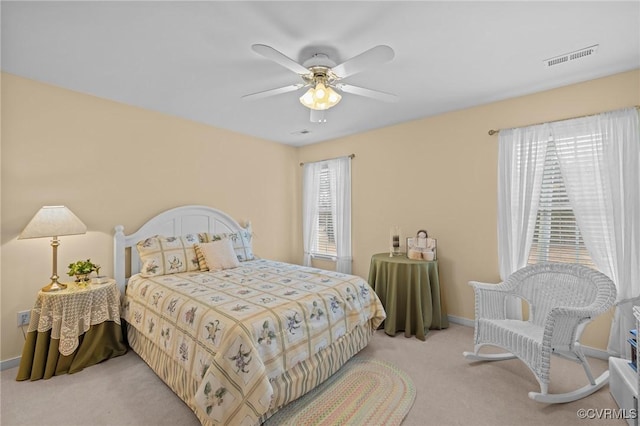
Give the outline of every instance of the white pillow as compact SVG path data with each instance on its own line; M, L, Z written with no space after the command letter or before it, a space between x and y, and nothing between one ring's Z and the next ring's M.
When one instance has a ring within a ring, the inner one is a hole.
M240 264L233 246L233 240L227 238L207 243L196 244L196 250L200 252L208 270L213 271L234 268L240 266Z
M252 230L251 225L249 222L244 229L234 233L219 233L215 234L209 233L205 233L197 234L201 242L211 242L226 238L231 239L233 243L233 246L239 261L242 262L256 259L252 249Z

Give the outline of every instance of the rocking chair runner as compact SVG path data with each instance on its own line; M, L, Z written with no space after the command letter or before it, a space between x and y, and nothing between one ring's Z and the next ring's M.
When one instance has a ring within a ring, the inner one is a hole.
M595 270L581 265L554 263L543 263L527 266L517 271L501 284L486 284L473 281L469 283L475 290L475 313L474 352L463 352L466 359L490 361L518 358L532 371L540 385L540 392L530 392L529 397L539 402L558 403L570 402L586 397L608 383L609 371L594 379L579 342L582 331L588 322L613 306L616 296L616 287L610 278ZM559 394L548 393L551 354L580 363L583 367L590 384L571 392ZM524 299L530 305L529 321L510 319L506 318L506 300L508 296ZM498 346L509 352L500 354L479 354L480 348L486 345Z

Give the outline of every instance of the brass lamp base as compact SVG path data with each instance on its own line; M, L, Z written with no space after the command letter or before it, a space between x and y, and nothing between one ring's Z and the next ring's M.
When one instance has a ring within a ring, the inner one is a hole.
M41 289L44 292L52 292L62 290L66 288L67 286L66 284L60 283L56 281L52 281L49 285L46 286Z

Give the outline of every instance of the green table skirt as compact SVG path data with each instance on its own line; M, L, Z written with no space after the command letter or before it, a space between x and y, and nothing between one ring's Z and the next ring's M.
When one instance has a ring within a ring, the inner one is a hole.
M74 373L108 359L125 354L127 350L121 325L110 320L90 327L88 331L79 337L79 346L73 353L67 356L60 355L59 349L59 339L51 339L51 330L44 332L32 331L27 334L16 381L48 379L55 375L69 374Z
M441 300L437 261L415 261L402 256L390 258L387 253L372 256L368 281L381 300L387 314L383 326L386 334L393 336L399 331L403 331L406 337L414 335L421 340L425 340L428 329L441 329L449 327L447 315Z

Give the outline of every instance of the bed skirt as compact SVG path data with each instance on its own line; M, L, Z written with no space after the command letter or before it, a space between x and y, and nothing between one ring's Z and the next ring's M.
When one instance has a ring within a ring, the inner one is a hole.
M280 408L302 396L325 381L352 357L366 347L375 331L368 322L365 326L358 326L329 346L323 349L311 358L297 364L289 370L270 381L273 391L272 409L261 416L258 423L263 423ZM175 393L180 398L192 409L203 425L212 425L210 418L201 416L193 398L197 391L200 382L185 374L182 366L136 329L127 325L127 335L129 345Z

